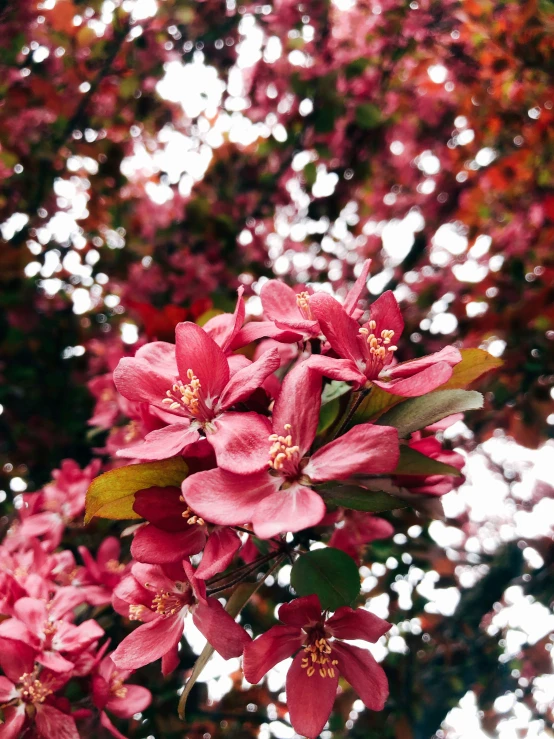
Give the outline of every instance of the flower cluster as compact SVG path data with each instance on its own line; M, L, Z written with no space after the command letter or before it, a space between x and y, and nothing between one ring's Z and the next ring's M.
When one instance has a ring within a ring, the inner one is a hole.
M59 548L64 535L69 527L78 527L84 511L86 490L101 466L97 460L83 470L72 460L65 460L60 469L53 472L53 481L37 493L23 494L18 514L0 548L0 669L0 707L4 721L0 726L0 736L9 739L30 735L45 739L60 737L67 739L96 735L101 726L118 739L125 738L112 722L112 718L128 719L148 706L151 700L151 692L144 687L126 683L133 671L117 668L108 651L109 643L103 629L94 617L97 607L109 605L114 591L130 568L120 561L120 541L114 537L105 538L94 557L84 546L78 546L79 562L70 548ZM65 697L68 691L82 696L78 709Z
M322 540L354 566L369 542L393 535L393 525L373 513L374 490L392 502L384 508L423 505L452 488L464 460L457 453L444 451L434 433L437 427L424 422L406 435L396 422L387 423L386 409L435 391L449 381L462 356L455 347L447 347L433 355L401 363L403 319L393 293L384 293L365 314L358 304L370 270L367 262L344 301L302 285L295 290L277 280L266 281L260 295L265 316L248 322L241 288L234 312L217 314L202 324L181 321L175 328L175 342L155 341L141 344L133 356L122 356L114 369L91 386L97 399L94 417L105 429L123 416L131 420L110 429L110 451L134 464L113 469L90 486L87 516L143 519L132 528L131 563L113 590L112 605L127 621L140 623L117 647L111 658L119 670L130 671L160 659L164 676L179 666L178 648L187 613L212 647L225 658L244 656L245 679L257 683L274 664L295 654L287 682L292 726L310 738L319 735L332 709L340 674L350 683L370 709L381 710L388 692L385 674L366 650L341 643L340 639L378 640L391 626L363 608L350 608L360 589L358 584L350 602L329 603L300 584L299 599L279 609L284 626L277 626L254 641L215 597L271 563L310 557L305 544L312 539ZM120 473L135 479L131 504L115 502L107 514L101 507L109 498ZM430 420L434 423L453 412L449 403ZM174 460L183 460L182 474L175 473Z

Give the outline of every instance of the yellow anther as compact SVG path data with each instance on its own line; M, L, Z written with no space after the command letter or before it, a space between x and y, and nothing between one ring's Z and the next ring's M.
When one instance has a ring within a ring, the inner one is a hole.
M119 574L125 570L125 564L121 563L115 559L110 559L106 564L106 570L110 572L115 574Z
M288 434L284 436L277 434L270 434L269 441L273 442L270 448L269 455L269 466L276 470L281 470L287 462L294 463L298 460L300 449L298 445L293 445L292 440L292 434ZM283 425L285 431L291 431L292 425L288 423Z
M42 704L53 691L49 686L38 680L38 670L36 669L31 673L23 673L18 682L22 685L20 693L21 697L24 702L36 704L38 703Z
M126 697L128 689L123 683L123 679L119 678L119 674L116 670L112 674L110 685L110 692L117 697L122 699Z
M159 591L152 601L152 606L158 614L165 618L166 617L171 616L179 612L185 604L184 603L182 595L165 591Z
M199 380L194 374L193 370L189 368L187 371L188 384L183 384L180 380L174 383L171 389L165 392L167 397L162 400L162 404L167 405L171 411L180 409L185 410L192 416L197 416L200 411L200 407L201 397L200 399L201 384Z
M129 606L129 620L141 620L143 613L149 609L141 604L134 604Z

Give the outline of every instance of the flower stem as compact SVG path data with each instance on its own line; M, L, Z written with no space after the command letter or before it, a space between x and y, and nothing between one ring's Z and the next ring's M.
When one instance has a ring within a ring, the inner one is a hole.
M333 435L332 440L334 440L344 432L352 419L355 413L363 401L368 396L371 391L371 386L362 388L356 395L356 396L350 403L344 418L336 431Z

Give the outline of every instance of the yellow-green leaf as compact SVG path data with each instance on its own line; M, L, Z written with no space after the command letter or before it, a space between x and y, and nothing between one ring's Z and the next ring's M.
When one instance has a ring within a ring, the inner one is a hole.
M355 424L371 421L376 419L386 411L401 402L406 400L406 398L388 393L374 385L369 394L362 402L356 411L353 420Z
M432 458L406 445L400 446L400 458L397 466L393 473L396 475L421 475L425 476L434 475L441 475L460 476L461 472L455 467Z
M155 486L162 487L175 486L179 487L187 474L188 468L182 457L176 457L166 460L135 464L111 470L94 479L87 492L86 501L85 524L95 517L120 520L141 518L133 510L135 492Z
M453 373L449 381L440 387L439 390L454 389L464 389L480 377L486 373L502 366L503 361L484 350L476 348L461 349L462 361L453 367Z

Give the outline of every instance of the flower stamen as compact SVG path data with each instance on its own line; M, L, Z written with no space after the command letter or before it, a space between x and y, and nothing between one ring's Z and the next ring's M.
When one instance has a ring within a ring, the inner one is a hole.
M162 404L167 405L170 410L185 410L187 414L197 418L202 412L201 384L199 380L195 375L192 369L187 369L187 377L190 383L184 384L179 379L175 382L170 390L166 391L166 398L162 399Z
M22 685L20 694L23 701L27 703L38 704L36 703L42 704L53 691L48 685L41 682L38 678L38 669L36 669L31 673L23 673L18 682Z
M303 291L298 293L296 297L296 303L303 317L307 320L314 320L314 319L309 303L310 295L307 291Z
M319 674L322 678L328 677L335 678L335 666L338 665L338 660L329 658L332 652L331 644L325 638L321 637L320 639L316 639L310 644L304 647L304 651L307 655L301 659L301 667L307 671L308 677L312 677L317 670Z
M299 458L300 450L299 446L292 443L292 435L288 433L286 437L278 434L270 434L269 441L273 442L269 452L269 466L278 471L283 469L286 463L290 463L294 464ZM291 424L286 423L283 428L285 432L290 432L292 428Z
M174 615L182 609L185 604L182 594L172 593L168 591L158 591L152 602L152 606L158 614L164 618Z

